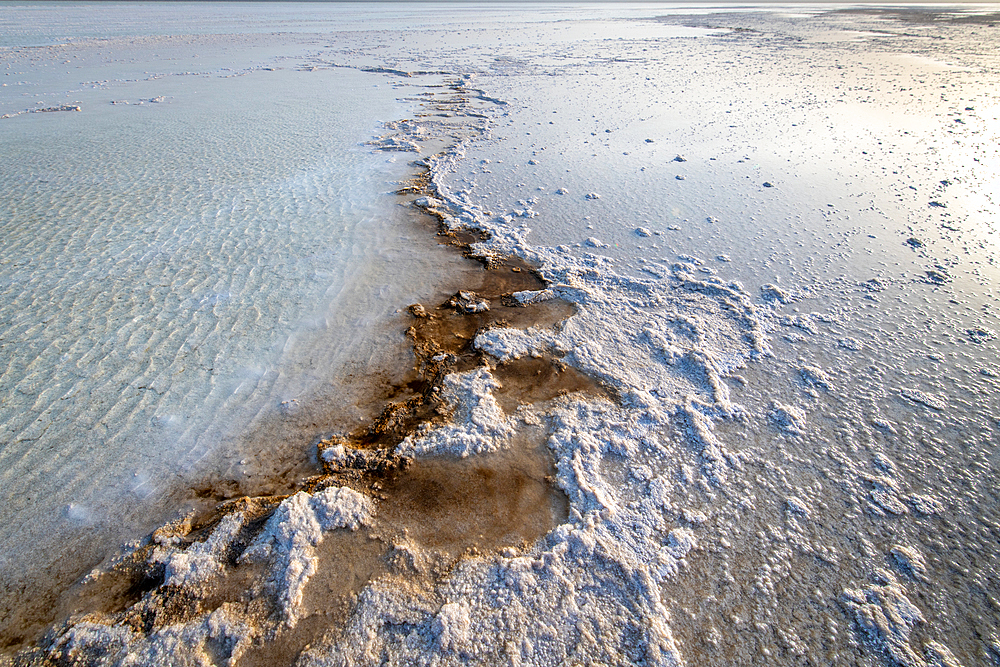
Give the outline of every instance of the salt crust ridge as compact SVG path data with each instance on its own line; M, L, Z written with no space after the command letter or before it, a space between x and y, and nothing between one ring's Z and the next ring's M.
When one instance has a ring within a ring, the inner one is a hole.
M658 477L625 490L600 472L606 458L649 458L663 453L655 439L641 437L650 432L651 423L630 424L628 410L610 404L571 400L550 412L554 430L548 444L555 454L558 485L570 496L571 522L558 527L539 545L523 556L466 559L430 595L390 577L374 582L360 595L355 613L338 639L309 649L300 664L309 666L371 664L559 664L576 661L618 664L624 661L658 665L682 665L682 657L666 622L667 612L659 600L659 584L676 573L697 542L692 530L674 526L674 509L667 495L674 480ZM436 452L448 427L401 445L401 450L433 443ZM465 373L465 388L490 386L487 370Z
M336 528L355 530L371 520L371 499L348 488L331 487L315 494L299 492L282 501L261 532L243 553L239 560L264 564L266 576L254 585L253 598L270 600L279 612L277 621L262 624L257 616L240 604L226 603L213 611L186 622L168 625L145 635L125 625L111 625L86 619L75 623L59 637L49 651L50 658L76 664L82 657L85 664L98 666L195 665L234 664L256 638L272 636L283 629L295 626L298 621L303 588L315 571L316 563L315 549L322 541L325 533ZM225 555L248 518L241 512L235 512L224 517L206 540L182 551L165 539L156 549L152 559L165 564L165 588L195 592L222 572Z
M448 454L461 457L504 449L515 432L515 420L507 418L491 392L500 386L487 369L480 368L466 373L453 374L445 377L442 400L452 408L452 422L432 430L420 437L408 437L396 448L399 454L409 456L437 454Z
M675 575L698 542L693 529L678 526L682 511L670 498L679 478L676 433L700 453L702 485L720 486L741 463L712 432L715 420L745 418L743 408L731 402L724 378L751 358L770 355L766 332L774 327L771 308L754 302L741 285L699 276L694 264L682 261L659 267L656 281L617 275L606 258L590 254L578 259L556 249L534 248L525 241L530 230L519 215L488 216L463 193L449 193L440 178L464 156L462 143L446 153L425 159L437 193L415 203L438 216L449 229L473 228L489 232L490 239L473 245L471 251L486 260L514 255L540 266L554 296L576 304L579 312L555 330L493 328L476 336L475 347L500 361L551 353L595 377L617 393L621 404L567 398L546 413L552 429L548 444L556 461L558 487L570 498L570 519L524 555L470 558L462 561L431 595L388 577L371 583L361 595L348 625L337 638L314 646L303 655L299 664L310 666L373 664L543 664L640 662L652 665L684 664L658 595L661 582ZM447 454L464 457L505 448L515 427L490 394L498 387L488 368L449 376L444 397L454 410L452 422L407 438L396 451L410 455ZM620 468L626 483L608 478L607 466Z
M889 658L896 664L906 667L960 667L960 664L947 647L934 640L926 642L923 647L924 658L914 650L911 643L911 635L915 627L926 622L922 613L908 598L903 587L891 573L884 570L878 570L873 575L874 584L868 588L845 590L841 599L842 603L855 617L859 626L872 642L881 647ZM897 552L901 547L894 547L893 552Z
M477 336L475 346L500 361L553 353L616 391L620 404L566 398L547 413L559 488L569 497L569 519L523 555L467 558L431 590L409 584L402 575L383 577L366 586L345 629L303 652L299 665L428 664L560 664L574 661L678 666L684 662L660 598L660 584L677 573L698 542L693 529L678 525L684 511L670 500L678 480L710 487L723 485L742 462L712 432L716 419L745 419L743 408L731 402L724 378L751 358L770 355L766 332L775 326L771 308L753 301L741 285L699 275L695 259L650 267L655 279L639 279L616 274L609 259L592 253L577 259L558 249L530 247L523 216L488 216L463 194L448 193L440 178L464 156L464 141L451 150L425 159L437 194L415 202L452 229L473 228L489 232L490 240L473 244L471 251L486 260L514 255L538 265L554 296L576 304L579 312L557 329L492 329ZM260 592L278 605L284 627L295 626L303 588L315 569L315 549L325 529L360 525L368 515L368 500L346 489L331 489L313 497L301 492L284 501L240 560L269 564ZM142 637L121 629L79 624L63 637L65 651L104 646L107 665L152 664L168 654L175 664L208 664L205 644L223 642L231 664L252 638L266 632L227 604L207 616ZM453 410L451 421L409 437L398 446L400 454L471 456L507 447L516 421L505 415L492 394L499 384L486 367L447 377L443 397ZM226 540L238 530L232 518L189 553L163 554L169 581L191 586L215 576ZM680 471L681 449L695 447L701 474ZM609 479L606 467L620 468L626 483ZM410 543L397 548L420 550Z
M260 534L241 556L241 561L269 563L266 585L273 598L279 601L285 623L291 628L296 624L304 587L316 569L315 547L322 541L324 532L337 528L356 530L369 519L371 511L371 499L350 489L334 487L311 495L302 491L283 501Z

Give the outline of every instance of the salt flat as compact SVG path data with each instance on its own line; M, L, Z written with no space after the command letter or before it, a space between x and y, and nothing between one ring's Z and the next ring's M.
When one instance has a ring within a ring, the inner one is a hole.
M413 270L418 289L380 292L387 317L372 332L414 349L382 360L406 366L379 399L389 408L368 425L316 408L286 447L308 453L297 476L260 473L278 484L168 525L93 572L63 603L62 625L22 659L80 660L82 664L773 664L991 664L999 660L996 539L997 346L998 17L983 6L876 8L806 5L774 7L401 5L378 15L381 25L333 33L329 23L281 50L263 35L261 69L285 77L359 76L395 90L408 112L384 123L363 155L413 167L376 178L414 178L393 203L422 234L433 228L474 262L429 241L447 271ZM270 409L282 414L336 394L316 383L290 399L270 393ZM236 467L205 461L213 484L239 481ZM275 100L300 94L310 80L271 90ZM305 352L294 366L322 378ZM213 444L236 458L253 449Z

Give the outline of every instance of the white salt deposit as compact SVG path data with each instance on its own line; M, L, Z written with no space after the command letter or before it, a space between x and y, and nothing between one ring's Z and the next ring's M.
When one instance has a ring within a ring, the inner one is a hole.
M515 292L511 294L511 299L519 305L526 306L550 300L556 298L556 293L550 289L532 290Z
M900 664L916 666L926 664L910 645L910 636L915 625L925 623L925 618L919 609L910 600L892 575L883 571L875 575L876 583L870 588L859 590L845 590L842 597L845 606L855 614L862 630L868 634L872 641L881 646L891 658Z
M514 432L513 422L506 416L491 392L499 386L487 369L479 369L466 373L448 375L442 397L452 411L452 423L406 439L396 450L403 455L449 454L464 458L470 455L496 451L505 447Z
M787 405L776 402L772 404L772 406L769 416L779 429L793 435L803 435L806 431L806 413L802 408L795 406Z
M267 564L268 571L263 590L267 596L278 601L283 623L292 628L298 621L303 589L316 569L315 548L322 542L324 533L335 528L347 528L355 531L370 518L372 500L350 489L333 487L313 495L300 491L281 503L261 533L247 548L240 557L241 561L249 563L259 562Z
M524 556L467 559L438 585L433 599L390 579L374 583L360 599L345 633L362 641L327 641L307 651L303 664L318 665L387 660L398 665L431 657L445 665L468 661L491 665L512 658L519 664L555 664L568 660L644 660L651 664L676 665L683 659L665 618L657 590L658 583L675 575L698 541L690 529L670 525L675 512L667 499L653 491L665 479L622 489L609 484L600 470L607 455L623 456L628 451L658 455L662 446L650 438L653 424L631 425L623 420L629 412L611 405L597 406L576 400L550 413L556 427L549 444L556 456L559 485L570 495L572 522L560 527ZM405 619L404 631L385 632Z
M947 409L947 402L942 397L931 394L916 389L906 388L900 390L900 395L909 400L915 403L921 404L936 410L943 410Z
M192 619L167 625L152 632L144 632L137 628L84 621L75 623L57 638L48 650L54 659L73 660L85 659L88 663L104 665L215 664L220 657L229 664L234 664L258 642L297 625L303 589L316 569L316 549L329 531L337 528L355 530L370 520L372 504L370 499L349 489L332 487L313 495L300 492L283 501L269 520L263 531L242 554L241 561L261 563L266 575L252 584L246 595L278 609L277 617L263 617L250 606L227 603L209 613L188 614ZM206 541L183 550L171 545L158 546L150 559L166 563L165 589L184 595L196 596L222 569L222 562L246 518L241 511L225 516ZM91 575L94 579L105 575L98 572Z
M164 565L164 586L197 587L222 573L223 568L223 560L239 532L244 526L245 517L239 513L233 513L224 517L220 524L206 541L194 545L183 551L167 548L158 558Z
M925 561L922 555L912 547L900 545L895 545L890 550L890 554L900 569L906 574L914 578L921 579L925 578L927 569Z

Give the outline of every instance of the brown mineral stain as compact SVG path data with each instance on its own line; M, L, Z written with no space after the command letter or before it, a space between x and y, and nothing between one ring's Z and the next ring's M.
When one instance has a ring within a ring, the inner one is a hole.
M518 434L509 450L462 459L439 457L419 459L384 486L378 509L380 526L396 531L420 546L456 558L469 551L484 553L508 546L517 547L532 544L568 517L568 500L552 483L555 472L546 444L547 429L540 427L527 427Z
M413 372L393 387L394 394L383 400L381 412L368 424L353 430L347 437L353 447L368 448L393 448L421 424L443 420L438 393L443 377L449 373L466 371L489 363L487 356L475 349L473 342L479 332L492 327L554 327L575 313L575 306L561 299L554 298L525 306L506 305L512 292L544 290L547 285L532 266L517 258L509 258L490 267L484 267L466 291L489 302L489 309L481 312L468 312L454 306L454 297L433 306L412 303L408 309L411 325L406 333L413 343ZM602 393L596 382L589 380L579 372L548 357L544 362L535 360L512 362L497 370L510 381L503 395L514 408L521 402L534 403L577 391ZM547 361L550 369L541 368Z
M524 427L505 452L463 459L440 457L415 460L403 468L389 469L374 463L376 481L370 483L376 500L375 519L369 530L332 530L316 548L317 568L304 590L300 619L295 627L257 644L235 663L240 667L290 666L307 646L344 626L355 606L359 592L374 578L403 575L409 582L442 574L461 557L491 553L503 547L526 548L568 518L568 499L553 486L554 467L546 447L547 429L543 426ZM409 542L429 553L436 570L423 571L412 563L400 563L393 545Z
M560 361L549 356L526 357L497 364L491 373L499 382L501 386L493 395L506 413L513 414L520 405L544 403L557 397L574 393L583 393L593 396L611 398L610 393L591 377Z
M316 549L317 568L304 590L300 617L295 627L282 632L275 637L259 641L236 662L237 667L270 667L292 665L306 647L322 638L326 632L339 630L346 622L355 605L358 594L371 579L387 572L386 545L363 530L353 531L339 529L327 533Z
M157 619L175 623L192 614L209 612L225 603L238 600L261 569L255 565L236 566L238 557L260 531L277 506L286 496L243 497L219 504L200 515L190 514L155 531L148 542L117 562L110 570L111 575L83 580L70 589L52 612L56 620L60 622L82 614L96 614L100 616L113 616L125 624L139 628L151 628L162 624ZM146 596L161 587L164 581L163 565L150 565L149 559L157 542L174 540L183 546L206 540L222 518L232 512L240 512L246 517L243 528L234 540L226 559L226 576L204 595L193 597L182 591L166 591L153 596Z

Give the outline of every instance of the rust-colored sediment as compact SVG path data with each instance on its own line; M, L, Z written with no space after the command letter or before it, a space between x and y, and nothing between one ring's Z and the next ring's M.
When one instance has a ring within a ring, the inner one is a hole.
M259 566L237 563L240 556L285 497L299 490L314 492L331 486L348 486L376 499L376 520L369 529L331 531L317 549L318 565L303 594L303 616L295 628L269 638L237 660L238 667L292 664L304 647L344 624L359 592L373 577L402 575L409 586L428 586L462 558L509 548L527 548L568 516L568 499L553 485L554 467L546 443L549 434L546 425L521 424L508 451L463 459L438 457L413 460L394 454L395 446L421 426L449 420L448 410L439 397L445 375L487 365L502 387L494 394L504 411L513 415L521 405L543 403L569 393L580 392L609 397L596 381L550 355L498 363L474 348L476 333L491 327L555 327L575 312L572 304L557 298L521 307L512 304L511 293L548 287L534 267L517 258L477 257L470 246L489 237L477 230L450 230L437 218L439 238L482 266L475 282L457 289L455 297L438 304L411 305L406 335L412 343L412 367L388 385L376 377L369 390L377 415L367 423L332 436L338 422L332 415L329 425L310 415L315 442L312 453L290 453L286 461L275 466L274 474L252 480L212 479L190 490L192 499L200 502L201 510L158 530L138 549L113 566L107 575L76 585L47 616L17 637L0 637L7 650L21 648L53 621L80 620L86 616L148 632L231 603L254 606L265 616L272 613L267 601L246 599L250 581L259 574ZM157 538L173 536L181 546L205 540L223 517L237 511L251 517L227 555L224 574L210 590L196 593L165 589L163 566L151 565L149 557ZM422 165L416 176L397 193L407 201L436 193L428 169ZM22 664L53 664L38 647L20 652ZM332 464L325 461L322 452L339 444L347 454ZM417 547L434 562L418 564L410 548ZM488 301L489 310L466 307L469 292L477 304ZM428 113L452 113L449 103ZM461 86L449 86L450 94L462 96Z

